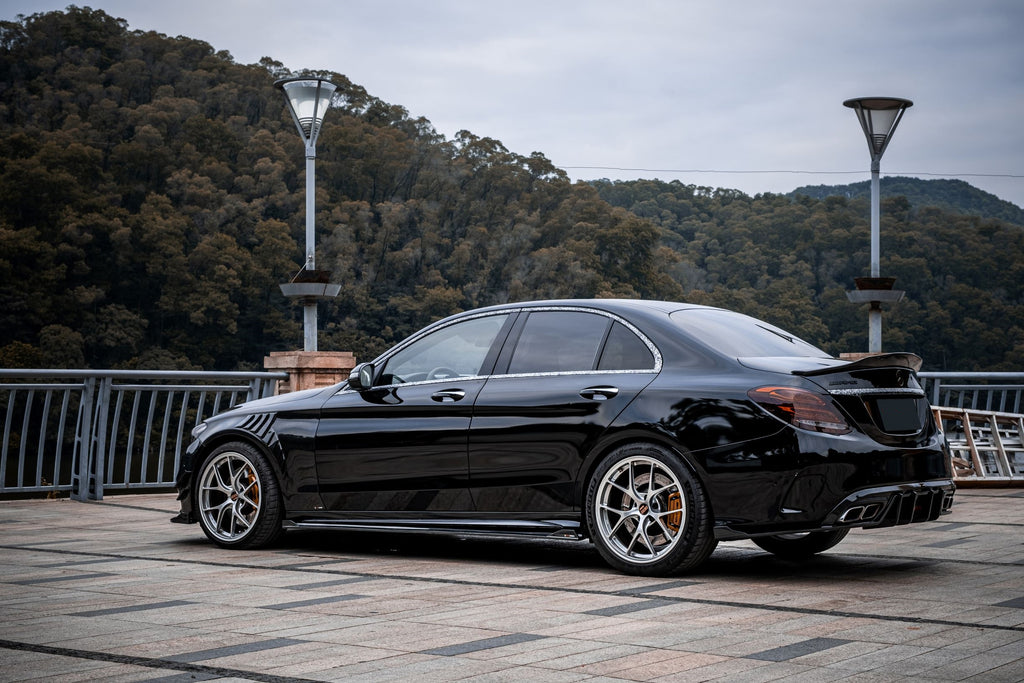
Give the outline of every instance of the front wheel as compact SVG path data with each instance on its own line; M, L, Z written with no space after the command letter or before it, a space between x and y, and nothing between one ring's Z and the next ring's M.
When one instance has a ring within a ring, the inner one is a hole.
M836 530L778 535L752 538L753 542L764 550L784 559L796 560L803 559L832 548L844 539L848 533L850 529L834 529Z
M265 456L249 444L235 441L218 447L202 462L197 481L197 497L200 524L207 537L222 547L241 548L255 548L271 544L281 533L282 509L279 490L274 474Z
M599 464L588 486L586 508L588 528L597 550L610 565L625 573L648 576L663 576L697 567L711 554L717 544L712 533L710 508L703 488L678 456L651 444L631 444L614 450Z

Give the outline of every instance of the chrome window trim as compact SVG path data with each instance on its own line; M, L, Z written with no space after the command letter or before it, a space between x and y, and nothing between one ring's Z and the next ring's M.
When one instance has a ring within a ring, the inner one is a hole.
M598 309L576 306L544 306L540 307L521 307L482 312L452 320L445 324L426 328L421 333L407 339L405 343L393 348L386 357L382 355L373 361L375 365L383 359L384 362L408 346L425 336L454 324L488 316L535 312L564 311L589 313L603 316L621 324L638 337L646 346L654 358L654 368L619 370L587 370L526 373L510 373L459 377L374 386L374 389L396 388L400 387L450 383L454 381L466 381L491 378L522 378L560 376L658 374L663 368L663 356L655 344L633 324L616 314ZM355 392L346 386L334 395Z
M490 375L489 378L496 379L559 376L605 375L647 374L656 375L660 370L648 369L643 369L639 370L611 370L559 371L528 373L511 373Z
M654 368L619 370L606 370L558 371L534 373L511 373L490 375L494 377L530 377L560 375L609 374L636 374L659 373L663 367L663 358L660 351L647 336L631 323L616 314L598 309L576 306L545 306L541 307L525 307L518 310L522 312L546 312L550 311L561 312L581 312L599 315L620 323L636 335L647 347L654 358Z
M443 324L428 326L399 345L394 347L371 361L376 366L383 362L387 362L395 355L422 338L428 335L456 324L485 317L500 315L510 316L520 309L503 309L494 311L481 312L451 320ZM377 389L447 383L457 380L464 381L483 379L491 375L476 375L472 376L460 376L453 378L445 378L374 386L373 389ZM333 395L339 395L347 393L358 393L351 389L347 385Z

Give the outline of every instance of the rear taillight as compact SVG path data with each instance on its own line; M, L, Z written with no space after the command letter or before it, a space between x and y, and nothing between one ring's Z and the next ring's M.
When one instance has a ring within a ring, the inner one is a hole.
M747 392L750 398L771 414L796 427L807 430L831 434L845 434L850 432L851 428L844 417L836 409L829 400L819 394L799 388L779 386L768 386L752 389Z

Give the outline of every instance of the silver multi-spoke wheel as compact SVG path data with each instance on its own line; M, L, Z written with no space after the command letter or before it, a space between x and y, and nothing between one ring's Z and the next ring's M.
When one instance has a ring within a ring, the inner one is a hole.
M268 543L276 537L280 529L280 505L276 482L265 458L248 444L236 443L220 447L206 459L200 470L196 489L201 526L210 538L221 545L237 547L254 547Z
M680 528L685 524L687 513L683 505L682 488L676 476L658 460L644 456L634 456L620 462L603 476L599 483L595 503L595 516L598 523L598 531L614 553L625 560L634 563L648 563L656 561L671 551L679 536Z
M717 543L712 533L711 514L703 488L680 455L650 443L634 443L619 447L607 455L596 468L587 491L587 527L598 551L607 562L619 570L638 575L662 576L697 567L711 554Z
M237 540L248 533L257 519L261 508L259 479L251 462L239 453L223 452L210 460L204 468L199 486L200 512L212 534L220 540L228 542Z

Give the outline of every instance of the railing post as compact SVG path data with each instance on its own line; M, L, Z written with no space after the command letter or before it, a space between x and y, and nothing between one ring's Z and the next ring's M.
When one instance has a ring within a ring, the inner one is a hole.
M102 500L106 474L106 468L105 464L109 409L111 400L113 379L109 377L103 377L100 382L97 398L96 422L94 431L95 446L93 452L91 473L94 481L92 500Z
M78 501L86 501L90 499L92 457L94 420L94 403L96 391L96 378L84 378L83 383L82 396L79 408L79 417L74 454L76 459L72 481L71 499Z

